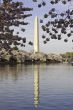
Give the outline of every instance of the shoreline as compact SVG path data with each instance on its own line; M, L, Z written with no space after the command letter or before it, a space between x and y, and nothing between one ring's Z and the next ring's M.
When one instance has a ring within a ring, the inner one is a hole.
M66 62L70 63L70 61L67 61L71 59L68 59L62 55L60 54L50 54L52 53L46 54L41 52L37 53L33 53L32 51L32 53L20 50L12 50L10 53L4 50L3 50L1 51L0 52L0 65L1 65L5 64L3 65L7 64L5 65L9 64L7 65L16 64L42 64L40 63L50 64L61 63Z

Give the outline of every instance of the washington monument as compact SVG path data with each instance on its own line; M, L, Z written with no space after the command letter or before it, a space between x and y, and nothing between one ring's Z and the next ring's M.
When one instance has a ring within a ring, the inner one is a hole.
M34 27L34 53L38 53L39 51L39 23L37 15L35 18Z

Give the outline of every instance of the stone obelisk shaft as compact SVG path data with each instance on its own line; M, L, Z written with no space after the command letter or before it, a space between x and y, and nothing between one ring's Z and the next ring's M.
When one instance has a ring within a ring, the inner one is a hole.
M38 17L35 17L34 28L34 53L38 53L39 51L39 24Z

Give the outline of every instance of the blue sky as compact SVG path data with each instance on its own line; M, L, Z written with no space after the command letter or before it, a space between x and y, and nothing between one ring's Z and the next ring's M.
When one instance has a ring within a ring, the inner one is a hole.
M33 3L32 0L17 0L20 1L24 2L24 6L26 7L30 7L33 8L33 11L29 12L28 13L33 13L31 14L33 15L25 20L29 22L29 24L30 25L26 26L25 25L26 31L24 34L22 33L19 34L23 37L26 37L27 39L26 47L24 48L23 49L27 51L33 51L33 46L28 45L28 43L31 39L32 42L34 38L34 22L35 16L38 16L39 19L43 18L43 16L45 12L49 12L49 10L50 10L52 6L48 1L49 0L45 0L47 4L46 7L41 7L43 8L38 9L37 5L39 5L37 3ZM39 34L40 44L40 51L46 53L61 53L69 51L73 51L73 44L70 37L69 41L66 43L65 44L64 39L60 40L61 41L56 40L52 40L46 44L43 44L43 41L41 37L42 33L42 31L40 27L41 27L39 23L40 36ZM56 10L59 12L63 10L66 10L68 8L68 4L63 6L61 3L58 4L53 7L56 7ZM43 0L39 0L39 4L41 1ZM27 14L27 12L25 13ZM45 21L46 23L46 20Z

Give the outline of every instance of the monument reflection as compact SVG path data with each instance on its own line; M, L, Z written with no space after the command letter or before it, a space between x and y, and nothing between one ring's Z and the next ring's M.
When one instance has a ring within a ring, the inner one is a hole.
M13 81L14 82L15 80L15 82L19 80L21 76L22 77L25 77L25 75L28 76L29 74L34 72L35 73L31 75L34 75L34 80L33 78L34 82L34 104L35 108L37 108L39 104L39 90L40 92L39 88L40 90L39 85L39 79L40 81L39 71L40 67L39 69L39 65L15 65L11 66L7 65L8 66L0 66L0 81L3 82L1 81L9 80L10 82L10 78L12 82Z
M37 107L38 107L39 103L39 65L34 65L34 106Z

